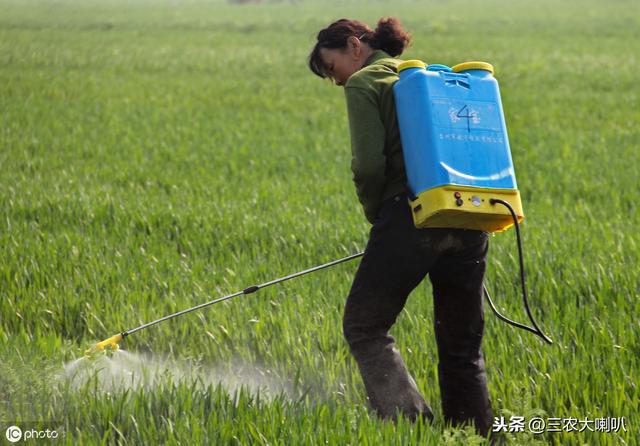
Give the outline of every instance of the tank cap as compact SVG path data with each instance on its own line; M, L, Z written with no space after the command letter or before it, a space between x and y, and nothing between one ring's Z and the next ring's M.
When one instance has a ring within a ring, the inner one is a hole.
M471 62L466 62L458 64L452 67L453 72L461 72L469 70L482 70L490 72L493 76L494 72L494 67L490 63L478 61L469 61Z
M445 65L441 64L431 64L427 66L427 70L430 71L436 71L434 72L440 71L451 72L452 70L451 68Z
M403 62L398 65L398 72L400 72L406 69L413 68L420 68L425 69L427 65L423 62L419 60L408 60Z

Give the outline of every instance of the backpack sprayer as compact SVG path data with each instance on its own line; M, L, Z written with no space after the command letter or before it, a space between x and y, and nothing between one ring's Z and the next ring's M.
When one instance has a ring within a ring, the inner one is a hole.
M523 302L533 328L511 320L499 313L492 301L487 289L483 284L484 293L494 313L503 321L536 334L549 344L553 341L540 330L530 310L527 295L519 224L524 218L520 196L517 187L497 81L493 76L493 66L485 62L467 62L450 67L439 64L427 65L419 60L408 60L398 66L399 79L393 87L409 189L411 194L410 201L414 223L417 228L451 227L496 232L503 231L514 225L516 229Z
M520 277L524 306L533 327L516 322L500 314L484 286L484 293L493 311L499 319L514 326L534 333L551 345L552 340L540 330L530 310L527 295L519 224L524 218L520 196L517 187L497 82L493 76L493 65L483 62L467 62L450 68L444 65L434 64L428 66L420 60L408 60L398 66L399 80L393 86L409 188L411 193L410 204L416 228L448 227L498 232L515 225L519 253ZM363 256L362 252L258 285L254 285L232 294L175 313L108 338L87 350L86 355L105 350L117 350L119 342L129 335L168 320L241 295L251 294L263 288Z

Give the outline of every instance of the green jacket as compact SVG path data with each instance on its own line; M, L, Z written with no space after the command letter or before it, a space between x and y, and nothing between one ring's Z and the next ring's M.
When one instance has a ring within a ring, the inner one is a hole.
M358 197L363 206L365 215L368 221L373 223L382 202L391 197L405 191L406 177L392 85L398 80L397 67L401 61L393 58L381 50L376 50L366 61L362 69L352 75L345 84L345 91L351 138L352 158L351 167Z

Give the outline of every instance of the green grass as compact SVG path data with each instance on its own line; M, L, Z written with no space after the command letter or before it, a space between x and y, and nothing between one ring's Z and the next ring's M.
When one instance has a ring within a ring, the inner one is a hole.
M437 416L434 425L380 422L368 413L361 380L341 333L342 308L355 270L355 262L310 275L135 333L122 344L127 350L201 368L196 376L171 375L157 385L106 390L97 377L75 387L62 377L63 364L76 358L92 343L160 316L361 250L369 232L351 184L349 138L342 90L314 77L304 64L317 31L334 19L353 16L372 24L383 15L397 15L415 39L405 57L452 65L465 60L487 60L496 66L526 218L523 230L530 296L534 314L556 343L549 347L533 336L504 325L488 312L484 346L490 391L496 415L531 415L567 418L626 417L627 433L513 434L511 444L636 444L639 432L640 304L638 228L640 120L639 96L640 8L636 1L536 2L280 2L243 6L201 1L0 1L0 421L55 426L67 433L61 443L184 444L472 444L469 431L447 429L441 415L429 285L416 289L393 331L405 360ZM519 320L526 320L518 289L514 233L492 237L487 283L500 308ZM237 370L244 367L283 385L287 391L256 390ZM206 377L231 375L240 376L231 386Z

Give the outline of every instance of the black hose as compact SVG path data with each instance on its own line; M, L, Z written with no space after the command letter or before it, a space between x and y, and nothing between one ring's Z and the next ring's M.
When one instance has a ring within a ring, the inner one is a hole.
M493 303L486 287L483 284L484 294L488 301L491 308L498 318L505 322L514 326L531 332L541 337L546 342L549 344L553 344L552 340L542 332L535 320L531 312L528 302L525 279L524 263L522 251L522 245L517 215L511 205L506 201L499 199L489 199L490 203L494 205L497 203L507 207L513 219L516 231L520 270L520 278L524 305L528 316L534 328L528 326L514 321L502 315L497 309Z
M258 285L254 285L237 292L172 314L142 325L138 327L121 333L123 338L129 335L165 321L232 298L253 293L263 288L292 279L293 278L323 269L363 256L365 252L361 252L337 260L277 279ZM498 311L493 302L485 285L483 285L484 294L491 308L498 318L503 321L514 326L531 332L539 336L551 345L553 341L541 331L533 317L529 307L525 284L524 265L519 227L517 217L512 207L505 201L498 199L489 199L492 205L498 203L502 204L508 208L514 220L516 230L520 264L520 274L522 289L523 299L526 311L532 323L535 328L516 322L504 316Z

